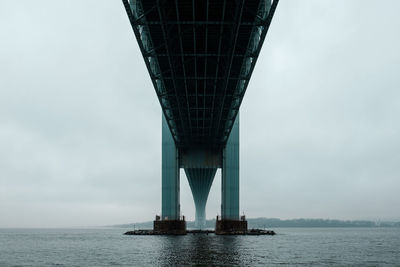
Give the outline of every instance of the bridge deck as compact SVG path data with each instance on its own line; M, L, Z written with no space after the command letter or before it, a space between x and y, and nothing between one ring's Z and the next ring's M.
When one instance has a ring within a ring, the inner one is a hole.
M273 15L279 0L262 0L209 0L205 1L193 0L184 1L172 0L123 0L126 9L163 111L177 146L186 147L197 145L208 145L212 147L220 147L225 144L233 125Z

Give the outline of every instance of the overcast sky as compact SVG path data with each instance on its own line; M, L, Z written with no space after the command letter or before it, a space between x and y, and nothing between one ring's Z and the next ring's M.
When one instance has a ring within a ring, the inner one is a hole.
M26 1L0 0L0 227L50 227L104 225L152 220L161 211L161 109L122 3L118 0ZM250 217L360 219L383 220L400 220L400 53L399 18L400 0L354 0L344 1L322 0L281 0L243 102L240 115L240 147L241 211ZM181 213L194 220L194 205L186 177L181 171ZM211 191L207 207L207 219L220 212L220 172L218 172Z

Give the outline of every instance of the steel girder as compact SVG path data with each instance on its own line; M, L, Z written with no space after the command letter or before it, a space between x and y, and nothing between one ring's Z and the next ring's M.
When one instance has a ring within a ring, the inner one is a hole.
M279 0L189 0L185 1L171 0L123 0L128 15L164 114L172 135L178 147L208 146L221 149L226 143L235 120L249 81L276 8Z

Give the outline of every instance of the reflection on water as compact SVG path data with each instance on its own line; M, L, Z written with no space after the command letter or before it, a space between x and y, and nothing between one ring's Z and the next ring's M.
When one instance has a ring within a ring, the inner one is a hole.
M158 253L158 262L162 265L202 264L233 265L241 265L239 249L241 246L241 239L237 236L222 236L199 234L193 234L195 235L179 236L164 236L160 238L160 244Z
M355 266L400 266L400 228L305 228L287 229L274 229L278 234L274 236L222 236L198 234L182 236L126 236L122 234L124 229L0 229L0 266L116 266L168 266L172 265L263 266L267 265L292 266Z

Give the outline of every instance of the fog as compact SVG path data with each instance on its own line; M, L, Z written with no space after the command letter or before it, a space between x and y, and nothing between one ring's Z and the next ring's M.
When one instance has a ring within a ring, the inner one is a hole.
M106 225L153 220L161 209L161 109L134 35L121 1L50 1L25 1L1 0L0 5L0 227L62 227ZM400 126L398 117L400 113L400 34L399 0L356 0L348 1L310 0L306 1L282 0L279 4L241 107L240 116L240 212L249 217L356 219L381 220L400 220ZM181 171L181 211L189 219L194 219L194 204L186 177ZM214 218L220 211L220 174L218 170L207 204L207 218Z

